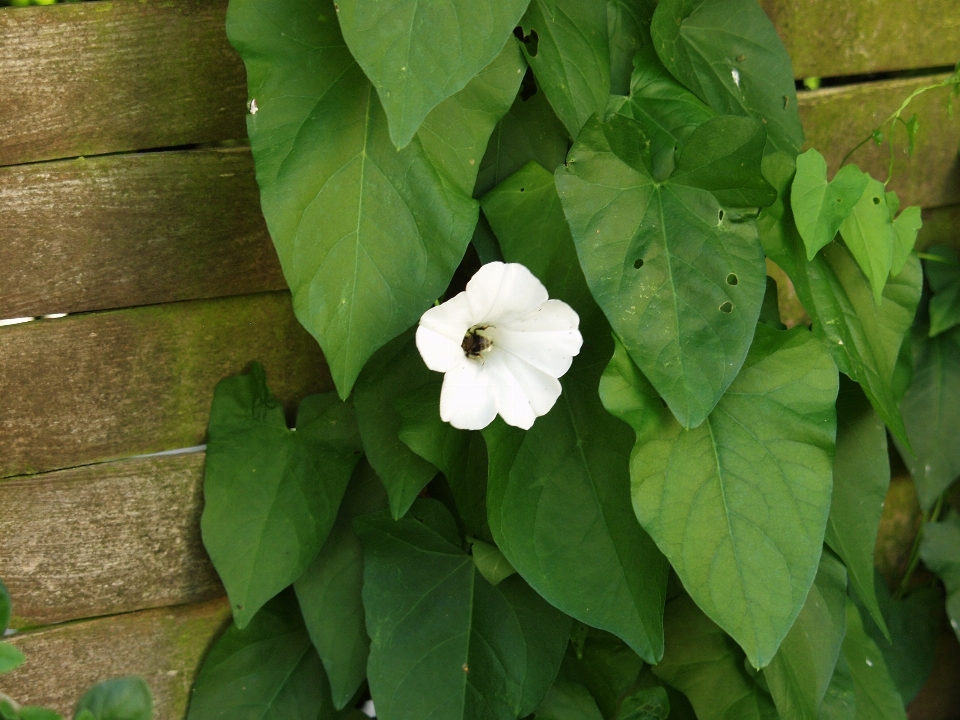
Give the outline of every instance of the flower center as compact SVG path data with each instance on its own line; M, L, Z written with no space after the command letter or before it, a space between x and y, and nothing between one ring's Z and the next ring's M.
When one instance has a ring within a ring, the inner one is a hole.
M489 350L493 345L491 339L482 334L482 331L487 330L488 326L484 325L478 325L469 329L465 335L461 344L462 349L468 358L479 358L482 353Z

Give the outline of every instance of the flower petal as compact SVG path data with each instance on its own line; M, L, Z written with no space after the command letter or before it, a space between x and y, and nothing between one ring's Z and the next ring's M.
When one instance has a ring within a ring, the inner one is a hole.
M461 362L445 374L441 391L440 406L441 419L456 428L470 430L479 430L485 427L496 417L497 411L490 383L489 373L484 372L484 367L478 360L470 360L461 354Z
M504 323L499 323L488 331L488 335L495 345L555 378L559 378L569 369L573 357L579 353L582 345L582 337L578 329L579 318L574 310L564 302L557 300L549 300L523 317Z
M419 325L416 334L416 345L427 367L432 370L439 372L448 372L466 358L461 346L462 336L460 341L451 340L448 336L437 332L424 325Z
M482 266L467 284L465 292L469 301L473 323L494 323L508 321L525 315L547 301L548 294L544 286L525 266L515 263L492 262Z
M561 386L558 380L532 366L508 352L496 347L484 356L484 373L488 375L496 405L496 410L507 423L523 429L529 429L537 417L546 414L553 406L561 393Z
M440 305L428 309L420 318L420 327L426 327L456 342L459 346L468 330L478 321L471 313L471 308L466 292L462 292Z

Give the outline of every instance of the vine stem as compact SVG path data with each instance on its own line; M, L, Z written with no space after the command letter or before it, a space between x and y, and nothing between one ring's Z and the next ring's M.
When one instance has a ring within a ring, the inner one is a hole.
M938 497L935 507L923 514L922 520L912 546L908 567L894 596L896 600L902 600L907 591L909 583L919 563L920 557L920 547L922 542L924 526L929 522L935 522L938 518L942 509L946 493L946 491Z
M858 149L874 138L876 133L888 124L892 124L888 134L888 142L890 150L890 159L888 169L888 175L884 185L889 183L893 173L894 155L893 134L898 121L907 125L900 117L909 104L917 97L929 91L951 86L960 87L960 72L955 70L954 74L937 83L919 88L912 92L891 115L877 126L869 135L846 154L840 164L841 168Z

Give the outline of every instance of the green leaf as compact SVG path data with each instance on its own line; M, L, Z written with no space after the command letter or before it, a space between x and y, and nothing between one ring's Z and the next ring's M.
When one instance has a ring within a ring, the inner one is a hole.
M496 546L476 539L471 542L471 551L476 567L483 577L494 586L498 585L505 579L517 572Z
M785 323L781 322L779 309L778 290L777 281L768 275L766 279L766 288L759 318L759 322L763 323L778 330L782 330L786 329Z
M430 112L443 101L461 90L500 53L525 10L529 0L507 0L480 2L456 0L440 5L422 5L414 0L402 0L386 7L374 0L337 0L336 15L350 51L376 89L388 119L391 139L397 148L406 147Z
M791 190L790 201L797 227L806 247L808 260L812 260L819 250L832 241L863 195L870 178L855 165L849 165L842 167L831 182L827 183L827 168L825 159L816 149L812 148L796 158L796 173Z
M864 631L860 615L853 601L847 599L846 618L847 629L842 648L843 655L851 675L856 701L856 720L907 720L903 702L889 675L881 653L874 642Z
M4 642L0 642L0 674L10 672L21 666L26 659L23 653L15 646Z
M719 114L749 115L763 122L767 129L769 142L774 148L796 156L805 141L797 109L794 77L789 56L770 20L758 4L752 0L662 0L654 14L651 32L657 52L669 71Z
M902 270L909 256L913 252L918 233L922 225L921 209L917 206L912 206L905 209L894 219L891 212L894 234L894 243L891 268L891 274L898 275ZM886 192L888 206L890 206L891 196L896 193Z
M908 136L908 149L907 147L908 156L912 157L915 146L917 132L919 128L918 118L916 113L905 122L905 126Z
M425 121L424 138L416 137L399 153L389 138L386 117L372 87L344 44L330 0L233 0L228 10L227 35L246 63L251 104L248 126L261 194L261 205L289 285L298 319L319 340L340 396L347 397L364 363L377 349L412 325L446 288L465 251L477 221L477 204L469 197L487 140L500 116L510 107L522 74L522 60L505 36L490 58L494 62L455 96L438 105Z
M777 714L770 696L760 688L745 670L743 653L729 637L701 611L690 597L682 596L668 603L665 619L667 649L662 662L652 668L654 674L684 693L693 705L699 720L776 720Z
M818 720L856 720L856 696L850 669L842 654L837 659L837 663L830 684L819 709Z
M204 661L194 686L187 720L260 720L267 717L288 720L326 720L338 717L331 702L329 687L320 659L311 643L292 592L285 592L272 600L257 614L244 630L232 625L215 644Z
M580 130L590 117L604 110L610 90L610 62L607 32L607 7L603 0L532 0L520 23L525 36L524 53L544 94L572 137L576 138Z
M537 720L604 720L599 708L587 689L578 684L561 679L558 680L551 686L541 705L536 709L535 716Z
M705 423L693 430L684 430L666 409L621 349L614 355L600 388L606 407L636 428L638 441L631 457L632 497L636 515L667 557L697 604L741 644L754 667L767 666L805 601L817 570L829 507L835 431L836 369L822 345L804 327L781 333L761 324L743 368ZM633 387L622 393L623 384Z
M930 509L944 491L960 474L960 445L955 441L960 434L960 361L960 327L931 338L917 336L913 337L913 379L902 400L900 408L903 416L910 447L898 441L897 446L912 476L921 508L925 511Z
M817 717L818 710L828 690L840 652L845 633L845 617L847 574L843 564L830 551L824 551L815 581L797 618L770 664L763 671L781 720L803 720Z
M55 711L47 708L32 706L23 706L20 711L20 720L63 720L62 716Z
M863 620L864 630L873 640L883 655L887 669L904 703L908 704L913 700L930 675L933 668L943 601L939 590L931 587L914 588L904 599L895 599L890 593L882 576L877 572L877 596L889 635L889 640L868 615ZM859 598L855 598L862 615L863 608Z
M9 625L12 612L12 601L8 591L2 580L0 580L0 637Z
M885 186L879 181L869 178L861 196L857 201L848 217L840 224L840 233L848 249L868 279L873 290L876 305L880 305L884 286L891 271L895 238L889 210L885 202Z
M929 307L930 321L929 336L934 337L960 324L960 277L958 280L948 285L934 294L930 300Z
M670 713L670 703L666 689L659 686L654 686L641 689L627 697L622 704L616 720L666 720Z
M728 116L707 121L691 134L675 173L665 182L655 181L649 156L642 151L646 136L639 122L617 115L604 125L595 120L587 124L570 154L567 165L557 171L556 182L590 290L629 352L685 427L696 427L704 420L741 367L753 334L765 291L765 264L753 222L731 207L758 206L774 201L775 193L758 172L765 137L762 127L753 120Z
M74 715L74 719L88 711L93 720L152 720L154 708L153 698L149 687L143 678L136 676L128 676L98 683L85 693L78 703Z
M643 49L653 53L650 25L656 5L655 0L607 0L607 20L610 62L610 79L611 93L617 95L627 95L630 91L630 80L634 70L633 60L637 53Z
M490 456L487 504L491 531L501 551L524 578L550 603L584 623L610 631L622 638L643 658L655 663L663 653L662 615L668 564L630 511L628 491L628 455L632 442L630 430L603 410L595 391L608 341L584 349L562 381L564 390L553 409L524 434L497 420L484 431Z
M837 243L831 243L809 263L789 208L782 200L789 195L794 169L792 159L779 152L764 158L764 173L777 187L780 198L774 205L762 211L757 223L765 253L790 276L802 304L813 319L813 332L825 341L839 369L860 384L873 406L895 436L905 443L906 437L894 387L894 376L901 345L912 323L922 290L922 278L919 261L912 254L901 273L887 282L882 303L877 307L866 278L848 252Z
M834 483L825 541L840 557L846 566L852 586L882 631L887 632L877 600L874 582L874 553L880 521L890 479L890 468L885 427L860 388L845 376L841 376L837 404L837 437L833 471Z
M955 512L951 512L944 521L936 523L926 523L923 527L923 537L920 550L921 557L926 566L940 577L947 591L946 609L950 624L959 640L960 638L960 517Z
M5 720L20 720L18 711L15 705L9 700L4 697L0 697L0 719Z
M320 549L333 523L348 481L362 451L352 408L338 400L334 393L309 396L299 406L296 431L287 428L283 407L270 392L262 366L253 362L251 373L223 380L217 386L211 411L204 483L204 508L201 523L204 545L227 590L236 623L243 629L263 604L298 578Z
M313 561L296 581L294 587L310 637L323 663L330 685L333 705L338 709L344 708L353 698L366 676L366 666L370 641L367 637L362 603L363 565L362 546L352 527L353 518L377 512L387 508L386 492L367 462L361 462L355 471L343 499L337 519L327 539Z
M431 371L425 366L415 346L415 332L411 330L394 340L379 351L365 369L357 384L354 400L357 421L367 458L386 488L389 497L391 514L396 518L403 517L420 492L438 471L437 467L414 452L399 437L403 422L402 415L393 402L400 387L414 394L434 382Z
M529 162L536 161L551 172L564 162L570 145L569 137L566 130L553 111L543 91L539 90L525 99L525 93L521 92L506 115L498 123L491 136L481 163L474 192L474 197L480 197Z
M626 644L614 635L584 625L585 634L578 650L568 649L560 674L586 687L592 695L605 718L614 718L625 699L636 685L645 666L640 657Z
M363 597L371 646L367 675L379 719L386 720L432 717L457 718L512 718L529 713L540 702L558 668L569 628L563 617L516 578L509 578L495 588L480 576L472 558L427 525L411 516L394 522L387 514L360 518L354 523L364 545L365 560ZM526 634L522 626L533 619L536 631ZM508 594L501 589L514 580L521 583Z

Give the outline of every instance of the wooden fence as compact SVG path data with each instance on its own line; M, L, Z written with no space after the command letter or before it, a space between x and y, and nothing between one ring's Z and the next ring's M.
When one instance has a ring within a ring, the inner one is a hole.
M220 378L241 372L252 358L262 361L276 394L291 405L308 393L333 389L321 353L296 321L260 212L250 151L223 142L245 137L245 73L224 35L225 0L116 1L0 10L0 318L37 317L34 321L0 327L0 539L0 573L14 598L15 626L25 630L10 638L28 655L24 667L0 679L0 690L22 702L49 705L68 715L84 688L107 677L135 673L146 677L156 695L158 720L183 718L191 684L205 650L230 617L221 587L202 548L199 526L204 453L159 454L203 444L213 388ZM900 70L941 68L960 60L960 15L953 0L763 0L793 57L798 77L862 75ZM911 162L899 151L895 187L903 202L925 207L923 244L960 238L960 119L947 117L944 93L926 95L915 105L920 117L918 148ZM800 93L799 104L809 142L822 150L834 170L847 150L930 76L860 82ZM871 145L857 154L860 165L883 177L886 157ZM925 694L912 717L948 718L935 695Z

